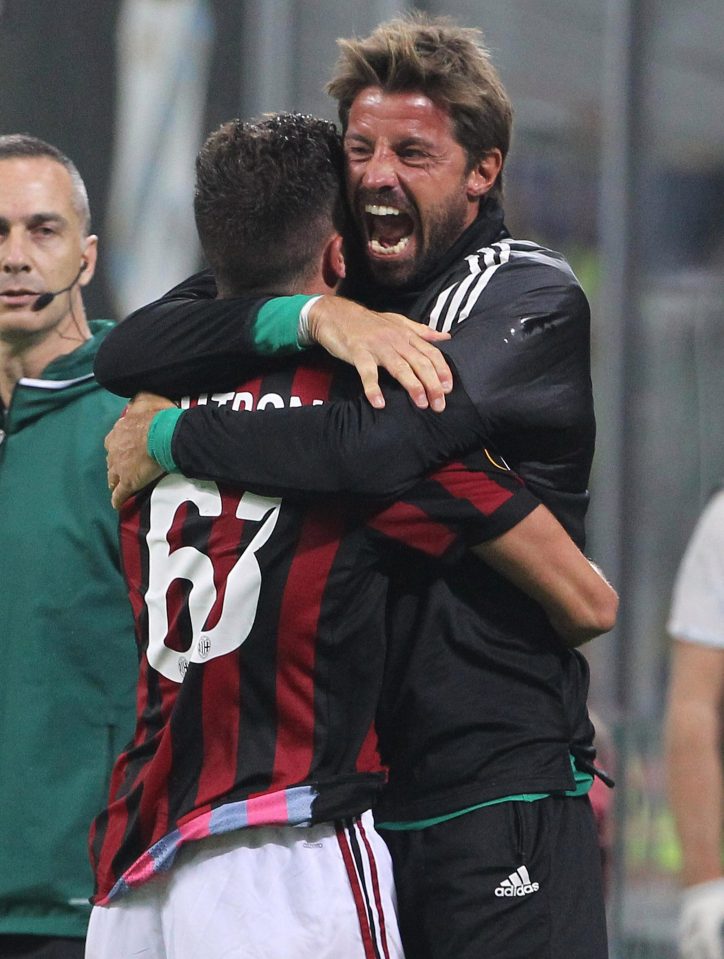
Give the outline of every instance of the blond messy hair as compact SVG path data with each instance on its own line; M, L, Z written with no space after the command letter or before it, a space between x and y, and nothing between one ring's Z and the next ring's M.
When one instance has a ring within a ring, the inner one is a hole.
M466 151L470 169L493 149L500 149L504 161L509 151L512 127L512 108L504 87L478 29L459 27L448 18L431 18L421 13L412 13L379 25L367 38L341 39L337 41L341 51L326 91L337 101L340 120L345 130L353 101L365 87L376 86L389 93L419 91L448 113L452 121L455 139ZM502 195L502 169L491 195Z

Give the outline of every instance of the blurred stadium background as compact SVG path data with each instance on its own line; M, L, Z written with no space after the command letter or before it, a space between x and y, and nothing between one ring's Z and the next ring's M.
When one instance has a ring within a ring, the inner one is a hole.
M508 220L514 235L534 237L568 255L592 301L594 316L594 371L599 429L590 518L590 553L603 564L622 595L618 630L590 648L593 707L612 735L616 751L615 854L610 909L614 959L665 959L672 956L678 852L665 799L660 736L669 658L665 624L674 572L702 504L724 471L724 7L719 0L449 0L415 6L482 28L516 107L516 129L506 183ZM199 264L191 211L192 158L206 134L224 119L283 109L335 116L322 89L335 55L335 37L366 33L377 23L412 6L387 0L155 0L0 0L0 132L30 132L56 144L74 158L86 179L101 243L101 267L87 297L91 315L119 317L178 282Z

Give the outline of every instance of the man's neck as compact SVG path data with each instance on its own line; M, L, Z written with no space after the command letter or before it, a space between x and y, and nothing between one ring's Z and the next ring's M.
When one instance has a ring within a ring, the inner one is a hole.
M338 277L334 275L334 285L329 280L321 265L315 274L300 282L293 282L271 286L227 287L217 279L217 298L222 299L228 299L238 297L271 297L288 296L301 294L305 295L334 294L337 290L339 283Z
M26 338L0 338L0 399L5 408L9 407L16 384L23 378L38 378L52 361L74 351L90 338L91 334L84 316L80 322L61 325L36 338L30 336Z

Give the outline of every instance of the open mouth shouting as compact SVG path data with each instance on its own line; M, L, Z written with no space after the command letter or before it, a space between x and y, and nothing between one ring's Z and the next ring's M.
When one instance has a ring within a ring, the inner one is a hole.
M364 220L367 237L368 249L373 255L384 257L393 257L405 252L409 245L415 229L415 223L412 217L408 213L397 207L386 204L369 202L364 204Z

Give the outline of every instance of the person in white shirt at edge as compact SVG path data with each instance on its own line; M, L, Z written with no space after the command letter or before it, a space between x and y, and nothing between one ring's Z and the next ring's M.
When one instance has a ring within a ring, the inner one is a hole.
M674 641L666 727L666 755L668 766L669 794L682 851L682 897L678 936L681 959L722 959L724 955L724 872L722 868L723 756L722 722L724 718L724 488L720 488L706 505L688 545L675 582L668 630Z

